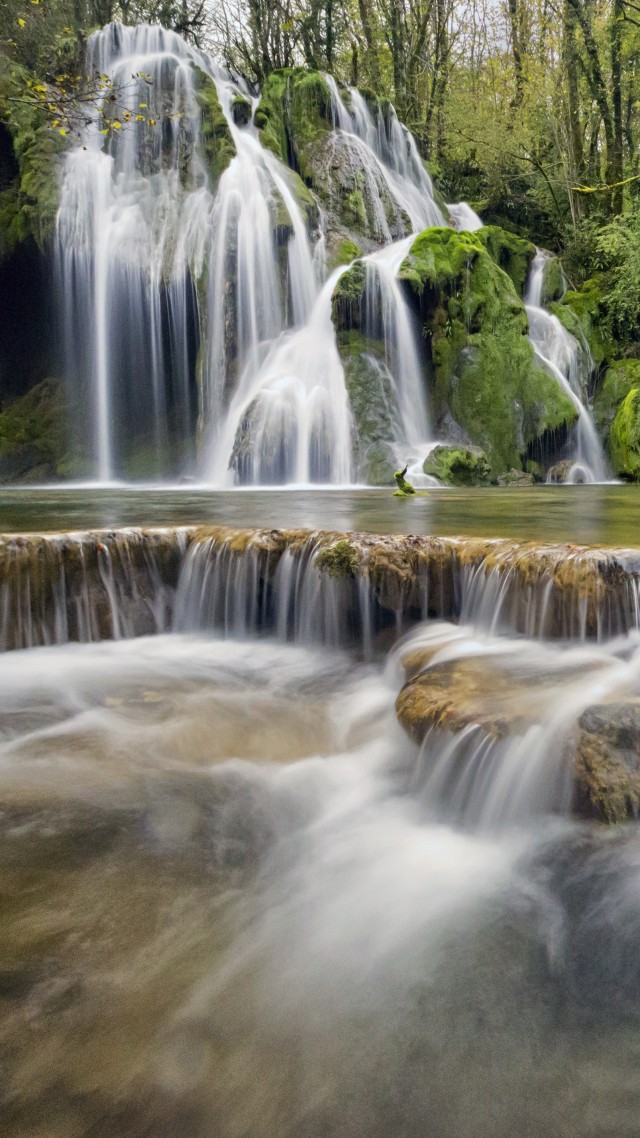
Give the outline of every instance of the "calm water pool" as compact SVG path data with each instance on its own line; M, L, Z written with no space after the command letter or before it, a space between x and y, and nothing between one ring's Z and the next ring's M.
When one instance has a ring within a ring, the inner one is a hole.
M540 486L522 490L494 488L435 490L414 499L398 499L387 489L317 489L214 491L193 486L142 488L138 487L98 488L80 487L7 489L0 491L0 531L59 530L125 526L205 523L255 527L303 527L391 533L396 532L444 535L499 536L538 540L617 545L640 545L640 487L623 485L594 485L590 486Z

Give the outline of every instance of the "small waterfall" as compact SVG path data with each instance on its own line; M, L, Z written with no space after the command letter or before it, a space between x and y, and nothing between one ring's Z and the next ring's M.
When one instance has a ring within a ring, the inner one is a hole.
M368 653L378 632L397 634L428 617L460 621L492 636L516 634L536 639L601 642L640 628L640 562L635 551L537 545L510 541L273 530L238 530L212 527L147 530L130 529L61 535L29 535L0 537L0 649L149 634L166 630L218 629L228 635L252 636L265 631L302 642L356 646Z
M532 264L524 298L530 327L530 339L539 362L557 381L577 410L576 443L573 465L569 472L568 481L605 482L608 478L608 470L601 443L585 402L588 379L594 368L592 357L563 326L557 316L548 313L542 306L542 301L546 256L542 251L538 250Z
M398 456L401 465L414 459L420 467L428 450L430 434L425 387L418 345L419 331L398 282L397 273L410 248L414 237L409 237L368 256L364 261L366 272L365 299L367 332L374 338L378 335L384 344L386 367L394 380L400 418L398 435L401 441Z
M0 650L18 649L73 641L88 642L162 633L170 627L174 608L173 599L187 543L186 531L179 530L140 530L38 536L28 535L0 539Z
M473 232L483 227L484 223L475 211L465 201L460 203L448 204L447 209L454 225L456 229L462 231Z

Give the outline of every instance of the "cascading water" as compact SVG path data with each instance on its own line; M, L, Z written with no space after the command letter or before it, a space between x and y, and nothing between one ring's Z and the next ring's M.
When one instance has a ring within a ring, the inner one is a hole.
M313 566L323 536L265 531L253 547L250 535L100 533L4 539L0 551L0 584L45 611L44 594L52 588L59 608L88 589L95 604L114 613L153 586L156 570L175 579L175 557L183 561L182 631L108 643L48 646L0 655L0 844L3 908L0 941L0 1118L10 1138L46 1134L215 1138L406 1138L426 1134L456 1138L490 1138L637 1138L638 1092L640 846L633 818L640 804L640 642L626 624L619 639L603 644L549 644L428 620L379 664L363 665L351 651L310 642L312 613L332 632L345 632L345 612L335 600L356 583ZM448 566L464 592L464 555L479 569L466 591L497 574L510 586L523 556L518 603L525 612L532 596L532 549L499 543L448 541ZM553 591L562 593L565 568L579 593L590 567L589 601L620 585L619 556L637 582L637 553L565 550L536 553ZM360 535L376 603L409 602L408 575L421 551L415 539L399 544ZM424 539L437 560L440 539ZM604 828L596 819L628 823Z
M574 460L566 481L601 482L608 480L607 464L602 447L586 403L588 381L594 367L593 360L587 347L582 346L564 327L558 317L546 311L542 305L545 265L548 258L538 249L531 267L524 300L529 321L530 339L539 362L558 382L578 411Z
M109 79L121 119L104 136L98 111L66 164L57 226L59 285L64 304L68 369L76 385L76 408L87 407L87 422L77 420L78 466L104 482L128 474L156 475L192 468L196 416L200 443L200 472L217 483L349 482L352 476L350 411L331 321L331 296L340 271L324 281L324 240L306 217L291 185L291 173L261 142L251 119L257 100L176 35L158 27L110 25L90 38L87 69ZM390 201L405 235L444 222L414 140L392 111L372 113L360 91L347 92L348 107L330 78L337 136L353 149L367 181L367 197L383 243L393 240L386 213ZM425 403L410 318L394 277L406 245L401 244L367 260L367 274L380 293L387 361L399 398L398 438L409 448L428 436ZM207 147L210 92L216 93L235 153L216 186ZM239 126L233 108L239 100L250 109Z

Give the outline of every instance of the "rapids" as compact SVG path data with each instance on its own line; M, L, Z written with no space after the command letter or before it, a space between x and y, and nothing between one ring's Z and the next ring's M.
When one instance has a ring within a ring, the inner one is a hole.
M90 645L34 649L0 656L2 919L0 926L0 1113L6 1138L101 1136L175 1138L294 1138L414 1138L429 1131L441 1138L475 1138L480 1131L495 1138L632 1138L637 1132L638 993L640 848L635 829L597 830L563 816L563 795L552 792L517 815L485 815L467 795L464 819L444 793L442 744L428 740L419 753L396 724L393 705L401 681L399 658L415 641L398 647L385 666L364 666L346 651L187 634ZM529 673L547 685L547 702L561 698L545 657L527 650ZM477 636L441 626L437 636L478 651ZM491 658L499 644L488 639L486 683L491 686Z

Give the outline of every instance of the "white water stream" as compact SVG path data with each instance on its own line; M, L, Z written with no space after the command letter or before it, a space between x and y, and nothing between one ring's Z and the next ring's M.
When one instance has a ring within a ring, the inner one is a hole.
M575 450L572 456L572 463L566 482L605 482L610 478L602 446L586 403L588 382L595 365L588 348L579 344L574 336L566 330L557 316L546 311L542 305L542 301L546 256L539 249L531 267L524 300L530 327L530 339L539 362L555 378L578 412Z

